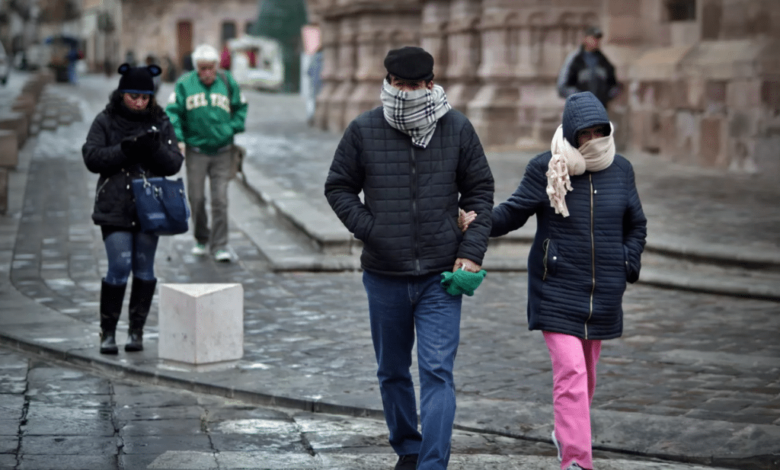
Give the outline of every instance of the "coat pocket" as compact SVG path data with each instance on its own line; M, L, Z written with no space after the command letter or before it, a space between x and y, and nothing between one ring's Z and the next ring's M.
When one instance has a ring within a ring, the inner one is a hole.
M544 254L543 261L544 269L543 280L546 280L547 277L556 275L559 258L555 244L551 239L547 238L543 243Z
M624 253L624 257L626 278L627 282L634 284L639 278L639 272L641 268L641 263L634 264L631 260L629 250L627 246L623 244Z

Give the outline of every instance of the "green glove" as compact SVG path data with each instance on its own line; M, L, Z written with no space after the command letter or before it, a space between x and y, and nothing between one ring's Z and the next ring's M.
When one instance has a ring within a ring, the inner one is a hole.
M471 272L460 269L454 272L447 271L441 274L442 278L441 283L448 294L455 296L464 294L469 296L473 296L474 292L480 285L487 273L484 269L476 273Z

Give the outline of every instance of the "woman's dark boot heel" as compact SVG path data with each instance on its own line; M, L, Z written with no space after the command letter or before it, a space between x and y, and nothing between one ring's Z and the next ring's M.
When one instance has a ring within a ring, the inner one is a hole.
M128 341L125 346L125 351L130 352L137 352L143 350L143 330L134 331L130 330L128 336Z
M130 299L129 312L129 324L128 341L125 346L125 351L130 352L143 351L143 330L151 305L157 281L156 279L150 280L143 280L136 277L133 277Z
M118 354L118 348L116 344L115 335L116 326L121 313L122 304L126 288L126 284L118 285L107 283L104 278L101 285L100 306L101 340L100 349L100 354Z
M111 354L115 355L118 354L118 347L116 343L115 336L115 331L109 331L111 332L101 331L101 335L100 354Z

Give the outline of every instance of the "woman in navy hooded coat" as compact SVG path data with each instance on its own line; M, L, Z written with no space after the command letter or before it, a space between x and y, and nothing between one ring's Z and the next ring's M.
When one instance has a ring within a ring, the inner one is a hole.
M566 101L562 123L553 139L551 150L537 156L528 163L522 183L511 197L493 210L491 236L498 237L523 226L530 216L537 216L537 230L528 261L528 312L529 330L542 330L552 361L554 388L553 393L555 428L551 436L558 449L562 469L592 469L590 409L596 382L596 366L600 355L601 341L621 336L623 324L622 298L627 284L638 281L646 235L646 221L636 188L633 169L628 160L616 154L612 127L604 107L591 92L573 94Z

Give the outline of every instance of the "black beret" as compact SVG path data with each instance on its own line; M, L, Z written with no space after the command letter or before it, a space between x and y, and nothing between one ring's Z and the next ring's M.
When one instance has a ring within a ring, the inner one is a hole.
M431 80L434 76L433 72L434 60L433 56L422 48L418 47L407 46L389 51L384 61L384 65L388 73L400 79L417 81L422 80Z
M158 65L153 65L142 67L133 67L126 63L124 63L117 69L121 76L119 83L118 90L125 93L145 94L154 95L154 88L153 77L161 74L161 69Z

